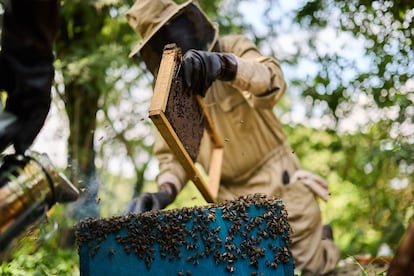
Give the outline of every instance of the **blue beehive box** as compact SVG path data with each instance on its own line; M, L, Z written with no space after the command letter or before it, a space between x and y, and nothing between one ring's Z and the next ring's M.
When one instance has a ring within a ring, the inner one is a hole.
M270 199L260 195L249 195L234 200L208 206L149 212L102 219L87 219L78 223L76 234L79 250L81 275L205 275L214 273L216 275L294 275L294 267L290 249L290 228L282 200Z

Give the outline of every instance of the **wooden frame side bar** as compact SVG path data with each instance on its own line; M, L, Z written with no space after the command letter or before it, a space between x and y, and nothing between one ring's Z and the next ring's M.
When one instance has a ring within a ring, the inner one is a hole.
M169 122L164 113L157 114L153 113L150 116L155 125L178 160L183 167L189 177L196 186L202 195L205 200L210 203L214 202L217 195L214 196L212 192L210 191L209 186L205 181L201 174L193 163L191 158L180 141Z

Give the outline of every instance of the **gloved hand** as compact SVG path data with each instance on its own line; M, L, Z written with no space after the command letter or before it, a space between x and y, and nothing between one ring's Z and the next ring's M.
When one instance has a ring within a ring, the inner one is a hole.
M328 187L328 183L321 177L308 171L304 170L298 170L293 173L293 174L289 182L293 182L300 181L306 186L315 194L319 196L325 201L329 200L330 195Z
M165 208L169 204L173 202L175 198L177 193L174 185L170 183L165 183L159 186L160 191L155 193L144 193L137 197L132 200L127 209L126 213L140 213L153 210L160 210Z
M229 81L235 78L237 71L237 61L234 55L227 53L220 53L197 50L189 50L183 55L182 69L185 85L196 93L204 97L207 90L216 79L224 81Z

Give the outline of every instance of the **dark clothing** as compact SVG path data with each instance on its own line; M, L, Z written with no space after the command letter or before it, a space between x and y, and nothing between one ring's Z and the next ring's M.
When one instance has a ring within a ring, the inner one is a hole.
M58 29L59 2L55 0L11 0L4 4L5 11L4 15L1 42L0 65L0 89L7 91L7 98L4 110L8 113L15 116L15 120L0 130L0 152L10 145L14 145L16 152L23 153L33 142L43 125L50 108L51 98L51 88L54 76L53 56L53 42Z

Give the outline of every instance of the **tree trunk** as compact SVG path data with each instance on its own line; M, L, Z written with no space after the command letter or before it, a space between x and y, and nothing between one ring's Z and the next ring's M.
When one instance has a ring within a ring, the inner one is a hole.
M88 217L99 217L98 195L99 187L99 181L97 177L94 160L95 156L94 145L94 134L96 126L96 113L98 109L98 105L99 93L88 91L82 85L70 83L66 88L66 100L67 98L66 108L70 124L70 134L68 144L68 152L69 176L71 180L81 191L81 196L72 212L74 218L78 220Z

